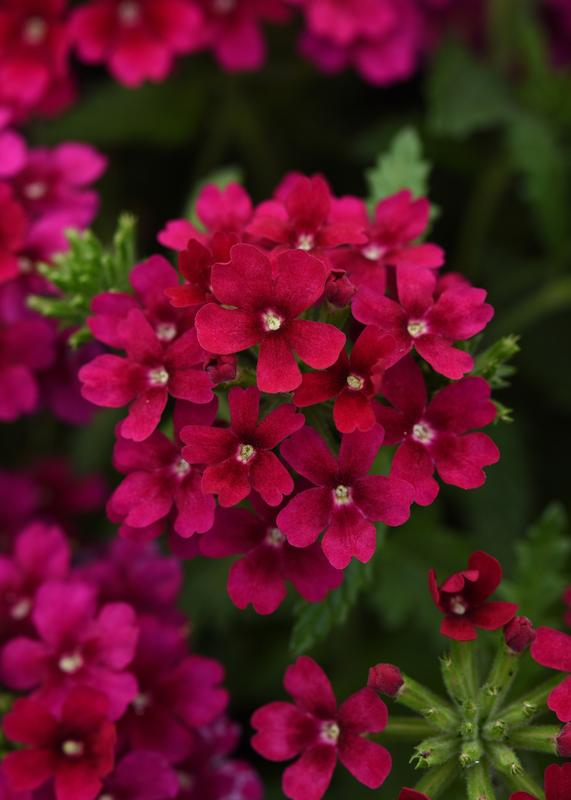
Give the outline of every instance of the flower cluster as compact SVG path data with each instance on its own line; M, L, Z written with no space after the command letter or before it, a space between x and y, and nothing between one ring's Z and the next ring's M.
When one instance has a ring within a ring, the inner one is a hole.
M248 764L227 757L237 744L238 729L226 716L228 694L221 684L225 673L219 662L189 651L186 622L175 606L183 575L176 560L159 556L152 547L118 540L107 554L74 568L68 541L59 528L36 521L20 531L10 555L0 557L0 681L7 692L9 709L2 722L6 740L20 746L4 756L0 772L0 787L20 798L53 798L57 800L93 800L101 796L128 797L132 800L162 800L210 797L216 800L231 796L239 800L260 800L261 784Z
M355 197L335 197L324 177L290 174L271 198L255 207L241 185L203 188L196 205L200 228L183 219L169 222L159 236L161 243L178 252L178 273L163 256L155 255L132 268L132 292L108 292L95 296L88 324L97 341L119 352L101 354L80 369L83 396L95 405L129 409L126 418L117 426L114 463L125 476L108 503L108 513L126 539L146 542L168 528L174 552L186 557L242 555L231 570L228 591L240 608L250 603L261 613L273 612L285 596L284 582L291 581L305 599L316 602L339 583L352 557L367 563L376 551L376 524L399 525L407 521L413 501L428 506L439 492L435 471L443 482L466 489L480 486L486 478L482 468L497 461L499 451L487 435L473 431L494 421L495 409L486 380L471 375L474 359L462 343L483 330L494 313L483 291L456 274L439 275L445 254L437 245L420 241L428 226L429 202L404 190L378 203L370 219L364 202ZM398 445L387 475L379 466L392 455L387 445ZM173 426L168 431L163 424L172 408Z
M445 615L441 633L453 639L451 651L441 659L442 675L450 700L446 700L401 672L397 665L380 663L370 669L367 684L338 707L330 683L322 669L310 657L302 656L285 672L284 685L294 702L272 702L257 710L252 717L254 749L269 761L281 762L300 757L284 770L282 790L290 800L320 800L326 794L337 760L360 782L373 790L381 786L391 770L391 756L382 744L395 741L424 739L416 748L412 760L424 774L416 788L403 788L397 800L432 800L449 787L460 789L456 782L462 773L469 799L493 800L500 781L516 791L509 795L510 800L568 800L571 787L571 764L550 765L545 772L545 792L524 769L515 751L522 748L565 758L571 757L571 725L532 725L533 718L554 709L562 722L570 720L569 676L550 693L553 683L543 684L508 705L506 700L522 659L529 656L542 665L565 672L571 671L571 637L548 627L535 630L529 619L516 616L517 605L487 600L500 583L503 569L490 554L478 552L471 554L467 570L453 574L438 588L433 571L429 573L429 587L437 608ZM480 683L479 668L481 660L474 626L497 632L496 651L485 682ZM380 695L390 698L422 718L389 716Z
M13 421L23 414L35 412L42 404L68 423L81 424L88 420L92 409L80 396L77 375L79 365L98 351L97 345L72 354L66 345L69 331L59 333L56 326L28 308L27 299L30 294L53 294L53 288L33 270L38 261L49 262L56 253L66 249L65 230L72 228L86 228L94 218L98 204L98 196L90 186L105 171L106 159L90 146L72 142L62 144L52 149L28 147L21 136L10 130L0 131L0 421Z

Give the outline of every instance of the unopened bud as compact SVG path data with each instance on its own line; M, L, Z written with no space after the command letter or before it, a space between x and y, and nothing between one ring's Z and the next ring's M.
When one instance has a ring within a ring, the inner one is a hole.
M504 628L504 636L506 644L513 652L520 653L526 650L536 638L536 633L532 623L527 617L521 616L513 618Z
M356 288L349 278L347 274L344 270L337 269L333 269L327 279L325 287L325 297L331 304L340 308L346 307L350 302L356 290Z
M369 669L369 672L367 685L379 692L390 697L396 697L404 684L404 679L400 670L397 666L391 664L381 663Z
M567 723L561 730L560 734L556 738L556 742L557 752L560 757L567 758L571 757L571 723Z

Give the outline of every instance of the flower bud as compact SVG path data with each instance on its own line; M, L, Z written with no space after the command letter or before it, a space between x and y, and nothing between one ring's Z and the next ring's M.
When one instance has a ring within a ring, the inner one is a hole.
M513 652L520 653L526 650L536 638L536 633L532 623L527 617L521 616L513 618L504 628L504 636L506 644Z
M237 368L237 360L235 355L211 355L205 367L205 369L215 385L225 382L231 381L236 378Z
M333 305L342 308L346 307L350 302L357 289L350 280L346 272L340 269L333 269L327 279L325 290L326 299Z
M556 738L557 753L560 757L567 758L571 757L571 723L566 723L559 734Z
M397 666L391 664L381 663L369 669L369 672L367 685L382 694L392 697L396 697L404 684L404 680L401 671Z

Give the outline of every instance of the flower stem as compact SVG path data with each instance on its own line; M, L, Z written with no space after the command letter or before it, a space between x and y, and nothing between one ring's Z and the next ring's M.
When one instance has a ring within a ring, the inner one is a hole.
M532 726L528 728L522 728L513 732L509 737L509 744L518 749L528 750L546 753L553 755L558 755L557 738L561 732L561 727L556 725L547 725L543 726Z
M443 764L456 756L458 749L458 739L451 737L442 736L429 738L424 740L415 748L415 752L409 761L414 764L416 769L426 769Z
M465 771L467 784L467 796L468 800L495 800L495 796L491 781L488 767L486 761L481 761Z
M379 735L380 739L397 742L402 741L412 741L417 742L433 735L435 731L431 723L423 719L411 717L390 716L388 724L384 731Z
M459 725L459 719L455 711L449 703L438 695L407 676L403 675L404 683L394 701L399 703L423 716L434 728L448 732L457 729Z
M484 729L484 734L494 739L491 733L495 725L500 722L505 726L505 730L517 728L528 724L533 717L547 710L547 699L553 688L561 682L561 676L557 675L534 689L525 696L521 697L498 714L497 718L488 722Z
M458 774L459 771L458 766L453 758L441 765L429 770L416 785L416 790L425 794L431 798L431 800L436 800L452 783Z
M508 647L502 637L487 679L480 692L479 704L482 718L487 719L494 714L495 710L500 707L512 684L518 671L520 654L515 652Z
M476 663L476 650L474 642L459 642L453 641L449 655L445 656L441 659L441 667L443 679L449 694L453 701L462 708L464 719L477 719L477 687L478 681Z

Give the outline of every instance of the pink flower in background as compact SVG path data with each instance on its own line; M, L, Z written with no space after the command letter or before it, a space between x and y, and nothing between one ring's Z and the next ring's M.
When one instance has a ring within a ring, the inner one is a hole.
M18 275L20 270L19 255L24 246L28 219L23 207L17 201L10 185L6 183L0 183L0 285Z
M284 686L295 702L272 702L257 710L252 717L252 724L256 731L252 741L253 748L264 757L272 761L284 761L300 756L298 760L284 771L282 789L285 795L293 800L321 800L329 786L338 759L359 782L372 789L380 788L391 770L391 756L385 748L364 738L363 734L382 731L386 726L388 718L387 708L372 689L362 688L338 707L330 682L321 668L310 658L302 656L285 673Z
M277 524L290 543L296 547L306 547L314 543L324 530L322 548L332 566L343 570L354 557L363 562L370 561L376 546L376 530L374 522L381 521L389 525L400 525L409 518L413 494L413 487L403 480L379 475L368 475L383 441L383 430L377 425L366 433L358 432L343 435L338 460L333 456L323 440L312 428L305 427L282 445L281 454L294 470L316 487L299 492L278 515Z
M191 52L200 46L204 37L203 16L197 3L192 0L91 0L74 11L70 23L70 34L79 58L89 64L106 63L112 75L120 82L130 87L137 87L146 80L159 82L165 80L172 69L175 56Z
M328 368L335 362L345 342L345 335L332 325L297 318L319 300L324 291L327 274L326 268L321 261L300 250L283 252L277 255L273 264L263 252L252 245L238 244L232 250L230 263L216 264L212 270L212 291L220 304L210 303L200 309L196 318L198 338L201 345L210 352L224 355L237 353L259 343L260 349L257 364L257 386L262 391L272 393L291 391L300 385L302 376L294 356L295 351L301 360L316 369Z
M500 563L490 555L482 551L477 551L470 556L467 570L453 574L438 586L435 570L429 572L429 589L436 606L445 615L440 627L441 634L458 641L468 641L477 639L477 628L488 630L496 630L503 627L514 618L518 607L514 604L502 601L487 601L501 583L502 571Z
M50 778L54 779L56 800L95 800L102 788L102 780L113 768L116 739L115 726L107 719L107 698L102 694L87 688L76 688L71 690L65 701L60 714L56 717L42 704L32 699L19 699L5 716L3 726L6 737L11 740L23 744L24 748L5 756L2 767L9 783L17 791L31 790L43 786Z
M182 457L190 464L207 464L202 480L202 491L218 495L220 506L232 506L245 499L254 488L270 506L278 506L283 497L293 491L293 480L284 466L272 450L281 442L303 426L305 419L291 404L281 404L259 422L260 393L256 388L243 389L235 387L229 393L231 426L227 428L198 425L188 425L181 430L181 439L186 445L182 451Z
M149 751L137 750L130 752L120 760L111 774L104 780L101 798L109 797L113 800L169 800L178 796L179 786L179 779L176 772L160 754Z
M179 402L175 410L174 442L158 431L142 442L131 441L118 436L114 451L114 466L126 476L110 498L108 505L108 513L111 519L122 522L120 533L127 538L141 541L161 530L164 526L167 516L173 512L173 529L179 535L187 538L196 533L203 533L211 528L213 523L215 502L212 496L203 493L201 486L202 472L188 463L182 455L182 443L179 437L180 431L184 426L191 424L211 425L216 415L217 406L215 402L200 406Z
M243 556L235 561L229 573L227 588L231 599L238 608L245 609L250 602L258 614L272 614L286 597L286 582L290 581L302 597L311 602L319 602L343 581L343 573L331 567L317 543L304 548L292 547L278 528L276 520L279 508L270 508L253 494L250 501L254 507L255 515L244 509L218 509L213 528L200 540L200 550L203 555L216 558L238 555Z
M375 426L374 397L379 391L384 370L398 359L401 354L396 349L396 343L392 336L383 334L380 328L369 326L360 335L355 342L349 356L343 350L335 365L322 372L304 373L301 386L294 393L294 404L301 408L321 403L334 398L333 417L337 430L343 433L350 433L356 430L367 431Z
M405 352L415 349L436 371L452 380L457 380L473 369L474 361L470 354L453 346L455 342L466 340L481 332L493 316L493 308L485 302L486 291L472 287L465 279L447 280L437 287L437 278L430 269L419 270L408 266L400 269L397 277L399 302L380 295L375 291L364 289L356 295L352 305L352 313L358 321L379 326L383 331L392 335L401 349Z
M559 685L552 690L548 698L548 707L555 712L559 720L563 722L571 721L571 673L571 636L557 630L545 627L541 627L536 630L536 637L531 646L531 654L534 660L543 666L568 674Z
M136 695L137 687L134 677L126 669L133 658L138 632L134 610L124 603L106 604L97 613L95 593L91 587L76 580L71 582L52 581L43 584L36 596L32 618L38 638L14 638L4 648L1 655L2 672L7 686L22 691L36 690L36 697L55 711L59 710L72 687L85 686L97 689L105 694L109 703L109 713L112 719L118 719Z
M496 416L496 409L490 398L490 386L480 377L466 377L437 391L429 403L422 370L412 358L406 357L386 372L382 382L381 393L392 405L376 405L376 417L385 430L386 444L400 444L391 464L391 474L409 481L415 488L415 501L421 505L430 505L438 495L439 487L433 476L435 468L443 482L465 489L473 489L482 485L486 477L482 467L498 462L499 451L491 439L483 433L468 433L474 429L490 424Z

